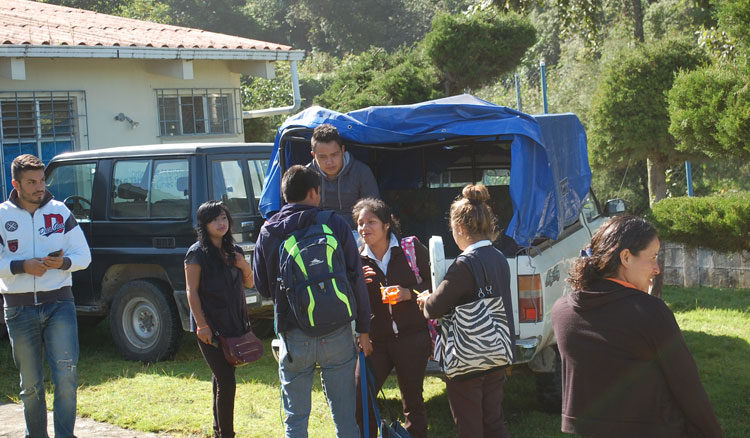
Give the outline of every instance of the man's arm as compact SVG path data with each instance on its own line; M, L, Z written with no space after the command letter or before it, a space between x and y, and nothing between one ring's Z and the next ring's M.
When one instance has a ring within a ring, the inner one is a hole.
M72 272L84 269L88 267L91 261L91 253L85 237L81 229L72 213L68 212L69 216L66 220L64 232L65 236L65 243L63 248L63 260L60 269Z
M263 246L265 240L270 237L267 231L262 227L257 239L253 256L253 276L255 287L261 295L266 298L272 298L270 284L268 280L268 276L266 264L266 259Z
M331 226L336 236L342 243L347 271L353 274L351 287L353 288L357 303L356 331L359 333L369 333L371 312L367 288L362 268L360 257L351 230L343 218L336 214L331 215Z

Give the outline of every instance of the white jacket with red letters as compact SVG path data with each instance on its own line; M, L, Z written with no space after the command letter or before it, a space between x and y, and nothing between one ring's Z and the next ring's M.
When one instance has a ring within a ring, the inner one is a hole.
M0 293L5 294L52 291L67 286L72 286L72 277L71 272L84 269L91 263L91 253L81 228L68 208L63 203L53 199L51 193L47 192L39 208L32 214L19 206L17 190L13 189L8 200L0 204ZM63 269L49 269L41 278L23 272L23 260L34 258L42 258L62 248L64 258Z

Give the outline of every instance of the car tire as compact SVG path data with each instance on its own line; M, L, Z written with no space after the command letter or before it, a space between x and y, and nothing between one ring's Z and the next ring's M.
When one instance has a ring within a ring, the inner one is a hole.
M254 333L258 338L262 339L266 339L275 336L274 320L265 318L253 318L250 320L252 329Z
M113 300L110 311L110 327L113 340L121 354L128 360L147 362L155 362L172 357L178 345L183 331L177 309L175 304L161 288L154 282L147 280L135 280L124 284Z
M541 408L544 412L560 414L562 409L562 381L561 360L559 351L555 345L554 349L555 353L555 358L554 371L550 373L535 373L537 397Z

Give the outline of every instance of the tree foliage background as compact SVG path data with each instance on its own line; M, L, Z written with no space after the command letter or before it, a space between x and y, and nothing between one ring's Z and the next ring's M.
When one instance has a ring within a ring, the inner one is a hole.
M519 73L523 112L542 113L540 60L546 61L549 112L575 112L589 131L594 189L600 200L624 196L634 212L644 212L649 206L649 169L645 157L663 156L661 196L671 197L685 195L684 157L692 157L695 192L700 195L750 189L750 69L747 58L750 47L750 0L352 0L345 3L321 0L41 0L47 2L135 18L202 29L287 44L309 52L299 69L304 106L318 104L342 111L373 105L410 103L465 91L498 104L517 108L514 73ZM288 65L278 63L276 79L243 78L242 95L245 110L290 104L292 100ZM270 141L284 116L245 121L247 140ZM654 54L677 42L685 57L672 57L657 70Z

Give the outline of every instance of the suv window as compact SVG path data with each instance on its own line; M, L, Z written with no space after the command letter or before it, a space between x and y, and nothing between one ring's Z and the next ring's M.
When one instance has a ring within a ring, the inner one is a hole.
M96 171L96 163L80 163L74 164L64 165L54 168L47 179L47 188L54 195L56 199L65 203L79 222L86 222L91 220L91 203L93 184Z
M263 185L266 174L266 170L269 166L270 160L266 159L261 160L248 160L248 166L250 170L250 176L252 184L252 187L255 199L255 206L259 203Z
M113 193L111 207L111 217L116 218L186 218L189 213L189 168L187 159L172 159L168 160L122 160L115 163L113 175Z
M217 160L212 162L212 199L222 201L229 209L232 214L247 214L251 212L247 191L247 185L242 168L242 160Z

